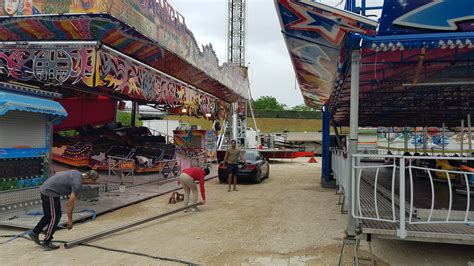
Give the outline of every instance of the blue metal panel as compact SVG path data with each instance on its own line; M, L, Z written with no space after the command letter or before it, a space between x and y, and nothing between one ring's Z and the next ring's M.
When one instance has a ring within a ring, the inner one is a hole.
M40 113L46 114L53 123L58 124L67 116L66 110L62 107L60 103L54 101L36 97L27 96L8 92L2 91L0 87L0 115L4 115L10 111L18 111Z
M442 1L436 0L385 0L384 5L381 22L378 35L395 35L440 32L469 31L474 31L474 25L471 24L474 17L474 5L472 0L446 0Z
M14 148L0 148L0 159L22 158L41 157L42 157L48 154L49 150L49 148L20 148L22 149Z

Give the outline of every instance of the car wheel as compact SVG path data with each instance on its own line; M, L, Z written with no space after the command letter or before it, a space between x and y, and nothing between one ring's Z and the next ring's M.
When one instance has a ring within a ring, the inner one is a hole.
M262 179L262 173L260 168L255 175L254 178L254 183L261 183Z
M268 166L266 178L269 178L270 173L270 169Z

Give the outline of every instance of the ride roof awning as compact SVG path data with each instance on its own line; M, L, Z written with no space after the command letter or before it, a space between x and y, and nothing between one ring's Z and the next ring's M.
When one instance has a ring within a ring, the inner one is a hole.
M338 61L336 71L332 72L335 77L325 91L330 94L329 104L333 123L340 126L349 126L350 81L351 57L353 49L361 49L359 110L359 126L441 126L442 122L449 126L459 126L461 120L474 110L474 80L471 73L474 69L474 28L473 24L474 6L468 1L460 1L461 8L450 8L448 2L427 0L419 1L409 0L401 2L396 0L385 0L379 25L376 34L372 34L349 31L341 42L338 55L332 58L332 67ZM292 6L305 6L306 13L317 10L322 4L306 0L280 0L276 2ZM305 25L317 25L335 19L329 13L322 16L307 15ZM312 41L319 47L314 49L324 49L326 45L314 37L306 42ZM295 67L298 76L307 73L306 69ZM319 58L320 54L313 52L306 57ZM348 14L357 15L350 12L339 10L339 14ZM309 76L317 82L318 74ZM309 88L317 88L320 83L316 83ZM285 12L281 12L282 16L292 17ZM300 83L303 93L308 90ZM309 28L300 34L308 34ZM286 27L292 24L282 23Z
M307 105L315 108L324 105L328 102L335 83L343 65L342 59L345 52L345 44L350 33L363 34L369 36L375 35L377 22L362 16L309 0L274 0L280 19L282 30L304 100Z
M59 124L68 115L66 111L61 104L55 101L42 98L29 96L21 94L5 91L1 85L0 87L0 116L6 115L9 111L16 111L38 113L45 114L48 118L51 121L55 124Z
M201 50L192 32L188 29L184 17L170 5L168 1L114 1L110 0L78 1L59 0L55 1L25 1L18 3L0 0L0 6L4 6L0 11L0 41L11 43L20 48L24 42L50 42L79 43L89 41L98 41L98 48L103 44L141 63L179 80L227 102L235 102L243 98L248 98L249 83L246 70L234 65L225 63L219 66L218 59L211 45L204 45ZM117 69L127 75L131 70L113 62L110 67ZM46 65L53 68L53 64Z

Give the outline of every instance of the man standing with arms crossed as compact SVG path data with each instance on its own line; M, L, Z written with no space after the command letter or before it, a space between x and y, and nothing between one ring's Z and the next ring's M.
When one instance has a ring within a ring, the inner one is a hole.
M231 184L233 183L234 187L233 188L234 191L238 191L236 187L237 182L238 166L239 157L241 161L244 161L243 154L241 150L237 147L236 146L236 141L232 139L231 143L231 147L226 151L224 159L224 163L227 165L228 179L228 192L232 191L231 190Z
M96 171L92 170L82 174L76 170L67 171L59 172L47 179L40 188L43 211L44 215L33 230L28 236L37 244L42 246L45 250L54 250L60 247L52 243L53 235L60 220L62 215L61 208L60 197L70 195L67 205L67 223L66 225L68 230L72 229L73 225L73 213L74 205L77 199L77 195L81 192L83 185L83 178L89 178L95 180L97 180L99 176ZM45 226L47 226L46 234L43 242L41 243L39 239L39 235Z

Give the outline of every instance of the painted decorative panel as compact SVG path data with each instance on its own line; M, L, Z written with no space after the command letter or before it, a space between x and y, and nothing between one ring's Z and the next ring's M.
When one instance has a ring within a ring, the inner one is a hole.
M74 49L70 48L50 49L30 49L0 48L0 76L9 77L22 81L37 81L47 85L59 86L67 82L74 84L80 83L92 87L93 83L95 56L95 48L86 48Z
M348 33L355 33L373 36L378 23L361 16L309 0L275 0L277 10L279 15L284 36L305 102L308 106L315 107L328 103L337 75L337 68L342 65L339 63L343 45Z
M97 86L113 89L115 91L136 99L143 99L147 101L172 107L180 106L187 109L188 114L194 116L201 116L209 113L214 114L220 100L185 86L181 83L147 67L124 59L116 55L101 50L98 54L97 82Z
M463 32L474 31L474 4L472 0L446 0L442 1L438 0L385 0L381 19L381 23L378 35L393 35L412 34L442 32Z
M167 0L7 0L0 0L0 16L3 21L0 25L0 40L61 40L99 40L129 55L136 53L149 53L151 60L155 59L162 54L159 47L163 48L176 55L242 97L248 98L248 79L245 73L238 67L226 64L219 66L218 59L211 45L205 45L200 49L192 33L187 27L184 16L174 9ZM124 23L118 23L107 19L104 14L108 14ZM129 33L130 32L137 31L149 39L147 40ZM54 15L61 14L66 16L57 17L35 16L48 14ZM18 20L12 20L7 17L28 16ZM79 13L85 15L78 18Z

